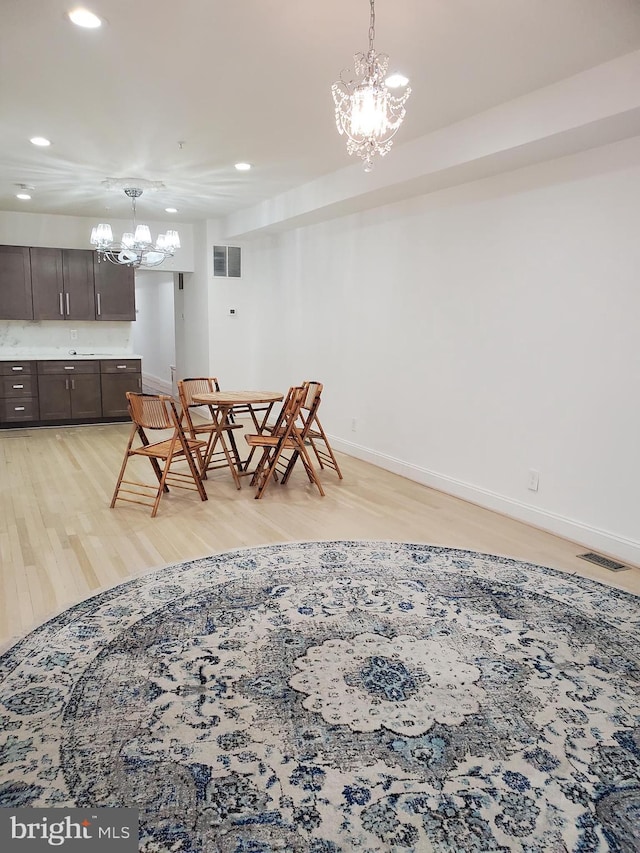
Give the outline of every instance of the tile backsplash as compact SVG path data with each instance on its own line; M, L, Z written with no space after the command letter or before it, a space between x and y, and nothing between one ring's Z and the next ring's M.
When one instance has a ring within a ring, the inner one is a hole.
M0 321L0 356L17 356L35 358L39 356L52 356L59 355L62 359L74 351L79 355L85 354L106 355L132 355L132 324L123 322L91 321Z

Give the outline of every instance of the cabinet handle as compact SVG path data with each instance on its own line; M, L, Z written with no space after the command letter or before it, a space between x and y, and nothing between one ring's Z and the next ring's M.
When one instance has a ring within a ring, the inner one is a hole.
M59 294L59 312L61 316L64 316L63 301L63 294L61 291Z
M70 313L70 297L68 291L65 295L66 299L66 312L68 316Z
M22 371L23 369L23 367L21 366L12 366L12 370L15 371Z
M101 314L101 295L98 291L97 296L97 315L100 316Z
M126 369L127 367L127 365L125 364L120 364L122 365L117 365L117 369Z
M137 380L139 390L142 390L142 384L141 379L139 376Z
M71 390L75 390L75 380L73 379L71 379Z
M23 389L25 385L21 384L13 384L12 387L14 389Z
M14 411L24 411L25 409L25 407L23 406L16 406L15 408L14 406Z
M69 380L67 379L65 379L65 389L68 390L69 390Z
M73 366L65 366L64 369L67 370L73 370L76 368Z

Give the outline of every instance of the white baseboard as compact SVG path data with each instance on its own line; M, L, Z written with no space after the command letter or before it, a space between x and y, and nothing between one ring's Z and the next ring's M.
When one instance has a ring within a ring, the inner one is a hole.
M172 384L169 380L164 380L160 378L143 372L142 379L143 387L152 393L166 394L171 395L172 393Z
M420 467L345 440L330 436L331 445L337 450L427 486L563 537L585 547L635 566L640 566L640 542L615 535L607 531L595 528L578 521L526 504L499 494Z

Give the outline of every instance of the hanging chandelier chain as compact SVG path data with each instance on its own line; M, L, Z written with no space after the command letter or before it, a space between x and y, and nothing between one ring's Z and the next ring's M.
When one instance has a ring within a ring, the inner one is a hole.
M375 25L375 13L374 0L370 0L370 15L369 38L369 53L374 52Z

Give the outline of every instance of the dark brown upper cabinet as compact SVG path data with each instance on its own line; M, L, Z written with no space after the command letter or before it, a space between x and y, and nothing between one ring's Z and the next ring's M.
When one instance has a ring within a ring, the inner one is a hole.
M36 248L31 248L31 279L33 295L33 320L95 320L96 316L93 266L94 254L91 250Z
M28 247L11 246L1 245L0 250L0 319L15 320L33 320L33 313L30 256L30 251Z
M94 257L94 267L96 310L96 319L106 321L132 321L136 319L135 310L135 274L133 268L125 265L113 264L105 260L98 262L97 257Z
M97 254L92 250L10 246L0 245L0 320L72 320L135 321L135 275L132 267L97 260Z

